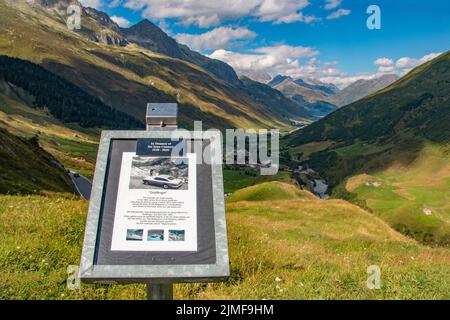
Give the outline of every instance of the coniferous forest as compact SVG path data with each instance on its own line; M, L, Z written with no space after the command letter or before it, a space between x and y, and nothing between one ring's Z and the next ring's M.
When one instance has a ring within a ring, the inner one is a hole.
M72 83L48 71L39 65L19 59L6 56L0 56L0 79L12 84L24 90L34 98L33 107L41 109L47 109L51 115L65 123L77 123L81 126L87 128L97 127L102 128L127 129L137 129L143 127L143 123L132 117L122 112L116 110L105 104L97 98L90 95Z

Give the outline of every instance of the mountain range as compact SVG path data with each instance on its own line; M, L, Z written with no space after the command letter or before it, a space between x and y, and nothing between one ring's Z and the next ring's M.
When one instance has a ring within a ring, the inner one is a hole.
M333 102L340 106L345 106L374 93L387 87L399 79L399 77L395 74L385 74L387 75L382 75L373 79L362 79L355 82L346 87L342 90L338 91L333 97Z
M292 77L279 75L273 78L268 85L282 92L287 97L293 100L308 111L309 114L317 118L320 118L334 111L338 108L349 104L376 92L384 88L398 80L398 76L394 74L386 74L373 79L366 80L362 79L355 82L341 90L333 84L324 83L315 79L293 79Z
M343 107L324 118L287 136L283 142L283 161L295 168L307 168L313 170L332 187L331 195L354 203L376 214L398 231L413 238L422 243L434 246L450 246L450 125L450 51L420 66L386 88L351 104Z
M406 162L413 161L418 152L426 141L436 144L444 144L450 142L450 131L448 125L450 121L450 51L435 59L418 67L402 78L384 89L340 109L328 116L304 128L293 133L287 137L287 145L292 148L309 144L315 144L314 149L309 151L308 156L298 154L293 158L304 160L312 167L316 168L334 184L351 174L388 166L394 161Z
M192 120L203 120L205 127L226 128L263 128L276 127L289 130L291 119L301 119L310 117L305 109L267 85L262 85L249 79L242 81L230 66L220 61L208 58L178 43L149 21L145 20L127 29L121 28L104 13L91 8L82 8L81 29L73 31L67 28L65 19L67 6L76 2L68 0L39 0L32 3L0 0L0 15L4 32L0 36L0 54L33 62L60 77L72 83L107 106L129 115L142 122L145 112L145 107L148 102L178 102L180 106L180 125L188 128L192 126ZM252 90L257 85L260 95Z

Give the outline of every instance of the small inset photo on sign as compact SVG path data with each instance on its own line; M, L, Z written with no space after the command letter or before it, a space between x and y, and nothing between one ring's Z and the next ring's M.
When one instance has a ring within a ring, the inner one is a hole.
M148 230L147 237L147 241L164 241L164 230Z
M129 241L142 241L143 239L143 229L127 229L127 235L126 240Z
M136 156L133 157L130 180L130 189L155 189L188 190L188 179L189 171L188 158L153 157L146 157Z
M169 230L169 234L168 237L169 241L185 241L185 230Z

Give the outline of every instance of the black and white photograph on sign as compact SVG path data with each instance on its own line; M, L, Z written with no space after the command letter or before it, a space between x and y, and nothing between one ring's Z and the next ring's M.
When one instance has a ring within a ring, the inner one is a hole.
M147 157L137 156L133 158L130 179L130 189L161 189L188 190L188 185L189 167L187 158L155 157Z
M137 156L135 152L125 152L122 156L120 175L115 213L111 251L197 251L197 196L196 155L190 152L183 157L159 157Z

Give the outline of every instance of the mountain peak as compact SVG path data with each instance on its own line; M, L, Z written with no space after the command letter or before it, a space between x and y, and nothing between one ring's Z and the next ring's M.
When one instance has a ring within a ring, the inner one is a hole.
M153 36L158 33L161 37L165 37L169 38L169 36L161 29L156 25L147 19L144 19L139 22L135 24L128 28L122 28L123 31L133 31L135 35L139 35L142 37L148 38Z
M184 55L177 42L157 26L145 18L138 23L128 28L121 28L121 32L128 41L136 43L152 51L176 58L183 59Z
M149 20L147 19L142 19L141 21L134 25L135 26L142 26L153 27L157 27L156 25Z
M291 77L282 75L276 75L268 84L269 86L274 87L287 80L288 80L292 81L293 79Z

